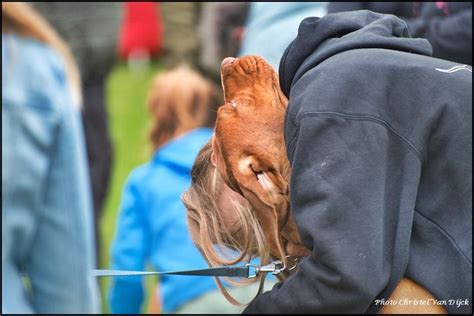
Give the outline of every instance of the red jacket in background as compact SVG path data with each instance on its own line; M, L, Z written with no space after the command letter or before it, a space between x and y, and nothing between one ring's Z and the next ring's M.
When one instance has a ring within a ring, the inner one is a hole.
M119 57L125 59L129 57L132 52L143 51L148 52L149 56L158 56L162 49L163 29L160 13L159 3L149 2L126 2L124 5L124 15L119 36L119 43L118 47L119 51Z

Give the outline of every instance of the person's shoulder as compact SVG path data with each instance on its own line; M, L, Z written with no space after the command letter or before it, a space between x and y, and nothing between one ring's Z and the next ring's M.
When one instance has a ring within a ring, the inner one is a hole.
M55 95L63 94L66 83L66 78L65 65L63 60L53 48L43 43L33 39L15 35L9 35L2 34L2 73L8 80L8 85L18 91L22 90L29 94L33 94L37 96L41 96L45 99L54 99ZM57 102L43 102L42 107L54 107Z
M199 127L189 132L187 136L190 139L194 141L200 142L200 145L204 145L205 142L209 141L209 140L213 133L213 129L209 127Z
M2 47L6 47L2 51L2 58L8 58L8 62L23 68L20 70L28 71L29 76L40 76L44 79L48 79L65 80L65 65L63 60L56 51L55 49L50 46L35 39L14 35L2 35Z
M132 169L128 176L126 180L126 183L130 186L135 186L144 182L149 176L151 171L151 167L150 162L146 162L139 165Z

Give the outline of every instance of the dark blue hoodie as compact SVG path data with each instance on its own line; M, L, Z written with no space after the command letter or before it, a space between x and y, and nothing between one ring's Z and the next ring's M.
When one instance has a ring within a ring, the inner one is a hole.
M302 259L298 272L262 295L246 309L247 313L375 313L383 306L375 300L387 299L404 275L428 289L450 313L472 313L472 67L430 57L432 50L428 40L409 38L405 22L392 15L384 15L367 11L353 11L308 18L301 23L297 37L286 50L280 63L280 84L289 101L285 124L285 138L292 169L290 184L290 206L303 241L314 253Z

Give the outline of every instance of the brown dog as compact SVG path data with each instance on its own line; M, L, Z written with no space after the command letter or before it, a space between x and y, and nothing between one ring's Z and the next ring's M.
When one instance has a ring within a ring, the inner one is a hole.
M227 58L222 62L221 73L224 92L225 104L219 108L212 145L213 153L212 160L228 186L241 194L249 201L262 225L266 240L275 251L273 255L283 258L286 254L297 257L309 254L310 250L302 244L295 224L290 213L288 198L288 184L290 173L290 166L287 157L283 134L284 118L288 102L285 96L280 90L277 74L265 60L256 56L248 56L240 58ZM389 299L399 301L404 299L413 300L428 300L434 298L428 291L410 280L403 278ZM379 313L446 313L445 308L433 304L429 306L384 306Z

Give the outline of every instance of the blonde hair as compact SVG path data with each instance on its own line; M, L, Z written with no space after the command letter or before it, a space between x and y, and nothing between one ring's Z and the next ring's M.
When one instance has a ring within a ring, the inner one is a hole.
M271 257L262 228L249 203L242 203L231 199L232 210L238 219L237 223L233 228L239 233L231 233L225 225L217 202L222 194L223 189L226 185L215 167L211 163L212 148L210 141L200 151L191 170L191 187L182 194L182 200L187 210L187 220L192 239L210 266L231 265L245 260L249 261L253 258L260 257L261 264L269 264ZM260 281L260 286L255 297L259 295L263 288L265 273L254 279L241 279L237 281L227 279L230 283L238 286ZM231 259L224 257L216 251L215 245L224 247L219 248L221 253L227 248L237 250L241 253L237 258ZM219 289L229 302L235 305L243 305L235 300L224 288L217 277L215 277Z
M2 2L2 32L11 32L26 37L32 38L52 47L64 60L68 82L73 100L75 106L80 107L82 102L80 79L79 72L75 60L68 47L57 33L45 19L28 4L24 2Z
M208 123L211 112L216 105L217 101L217 88L209 81L186 65L181 65L176 68L157 74L149 91L147 103L149 111L152 117L152 127L149 134L149 137L155 150L171 139L178 135Z

